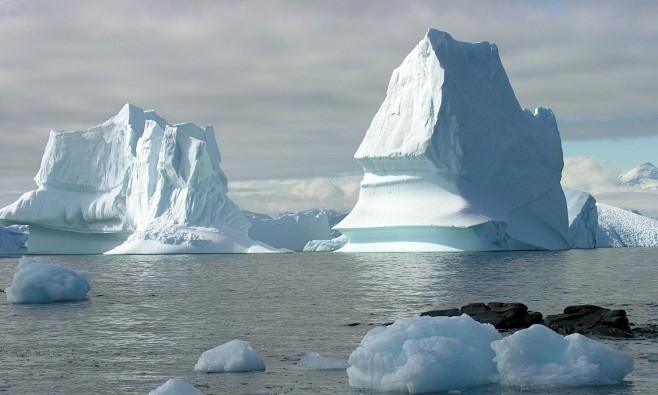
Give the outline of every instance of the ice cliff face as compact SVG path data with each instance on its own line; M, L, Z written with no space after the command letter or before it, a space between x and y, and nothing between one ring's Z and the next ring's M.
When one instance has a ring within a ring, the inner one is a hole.
M550 109L539 107L532 113L519 106L500 60L496 46L487 42L469 43L456 41L447 33L431 29L393 73L384 102L375 116L355 156L365 172L358 202L353 210L336 228L348 236L351 241L340 251L424 251L534 249L569 249L567 208L560 182L563 163L560 139L555 118Z
M0 226L0 256L11 255L19 255L27 253L27 248L26 243L29 236L29 227L26 225L12 225L7 227L3 226Z
M639 215L627 210L605 204L597 203L598 217L597 247L658 247L658 220Z
M227 179L220 167L221 158L212 127L200 127L189 123L172 126L155 113L127 104L118 114L100 125L85 131L51 132L39 170L35 178L38 189L26 193L13 204L0 210L0 220L6 223L25 223L31 225L30 253L168 253L191 252L245 252L252 248L259 249L248 236L249 222L227 195Z
M566 187L563 187L564 194L567 202L569 227L568 232L569 242L572 248L588 249L596 247L596 241L598 226L598 213L596 201L590 194L585 192Z

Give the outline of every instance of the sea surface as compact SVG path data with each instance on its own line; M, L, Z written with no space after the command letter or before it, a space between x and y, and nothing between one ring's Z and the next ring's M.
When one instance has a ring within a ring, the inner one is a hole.
M473 302L520 302L545 315L559 313L570 304L594 304L613 309L625 309L635 328L654 329L631 340L597 339L633 355L636 370L619 385L558 389L547 391L525 391L494 385L462 390L461 394L658 394L658 342L655 330L658 323L658 248L621 248L546 252L377 254L307 253L231 255L114 256L47 256L49 262L95 273L92 288L87 301L44 305L10 305L0 293L0 394L146 394L173 377L181 377L206 394L375 394L349 387L346 371L313 371L296 368L297 361L308 351L346 359L370 328L402 318L413 317L426 310L457 307ZM192 369L203 351L237 338L247 341L264 358L267 367L265 372L211 374L196 372ZM0 261L0 289L10 285L18 259L3 257Z

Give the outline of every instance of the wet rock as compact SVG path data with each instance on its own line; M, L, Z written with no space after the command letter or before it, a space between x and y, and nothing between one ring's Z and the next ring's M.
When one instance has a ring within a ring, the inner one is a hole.
M575 333L587 335L596 335L616 337L633 337L633 332L630 327L628 319L624 310L612 310L593 305L577 305L565 307L563 314L552 315L548 315L544 321L544 325L557 332L564 335Z
M527 306L521 303L511 303L491 302L487 304L483 303L474 303L463 306L459 309L435 310L421 313L421 316L455 316L463 314L467 314L475 320L479 322L492 324L497 329L502 330L526 328L534 324L542 323L542 313L528 311Z

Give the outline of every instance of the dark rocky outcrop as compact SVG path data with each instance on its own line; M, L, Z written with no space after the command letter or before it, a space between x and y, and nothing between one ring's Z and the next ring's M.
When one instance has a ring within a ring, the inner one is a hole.
M475 320L479 322L492 324L496 329L503 330L527 328L534 324L542 323L542 313L528 311L527 306L521 303L509 303L491 302L487 304L483 303L474 303L466 305L458 309L436 310L421 313L421 316L457 316L462 314L466 314L470 316Z
M633 337L633 332L630 327L628 319L624 310L612 310L593 305L577 305L565 307L563 314L552 315L548 315L544 321L544 325L557 332L564 335L575 333L617 337Z

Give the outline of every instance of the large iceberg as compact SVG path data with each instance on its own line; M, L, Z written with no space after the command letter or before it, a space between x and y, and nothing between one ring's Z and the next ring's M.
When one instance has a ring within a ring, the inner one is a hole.
M38 188L23 195L15 203L0 210L0 219L4 224L21 223L30 225L31 236L28 251L32 254L118 253L123 254L187 253L224 253L272 250L269 246L255 242L248 235L250 222L227 196L227 179L220 166L221 158L212 127L202 127L189 123L171 125L153 111L146 111L127 103L117 115L102 124L85 131L58 132L52 131L35 180Z
M29 227L26 225L12 225L10 226L0 226L0 256L7 255L19 255L27 253L27 247L26 243L29 236Z
M393 73L385 98L354 157L365 171L355 209L335 227L351 239L340 251L430 251L556 249L569 249L567 206L560 182L563 164L560 138L555 117L550 109L539 107L533 113L520 107L501 62L496 45L487 42L469 43L457 41L445 32L431 29Z

